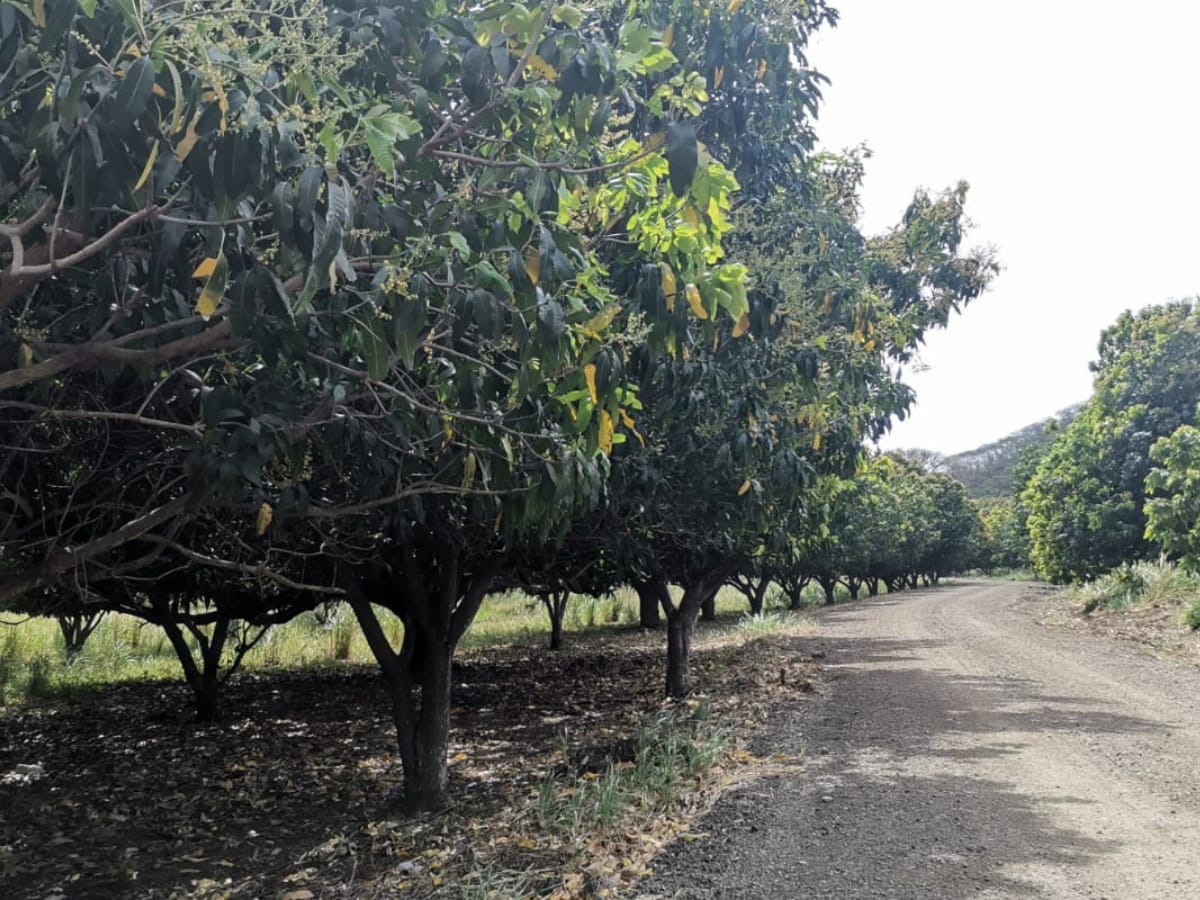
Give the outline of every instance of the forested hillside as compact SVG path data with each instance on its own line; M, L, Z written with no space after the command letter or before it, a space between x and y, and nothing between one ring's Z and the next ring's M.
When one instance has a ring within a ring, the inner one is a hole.
M1061 429L1077 416L1084 404L1077 404L1063 410L1047 420L1031 424L997 440L968 451L945 456L940 467L964 484L972 498L991 498L1007 496L1012 490L1013 471L1028 449L1047 446L1054 441Z

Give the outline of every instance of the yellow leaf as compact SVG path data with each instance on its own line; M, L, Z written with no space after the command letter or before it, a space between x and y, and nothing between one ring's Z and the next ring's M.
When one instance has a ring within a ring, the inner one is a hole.
M828 238L823 234L818 235L818 255L823 257L828 245Z
M443 882L443 877L440 875L434 875L432 881L433 887L438 888L442 886Z
M448 417L443 419L443 432L447 441L452 441L455 433Z
M666 299L667 312L673 312L675 307L675 296L677 292L677 282L674 272L668 264L662 263L660 267L661 273L661 287Z
M531 850L536 848L536 842L529 838L525 837L526 838L521 838L516 841L516 845L522 849Z
M704 320L709 318L708 313L703 304L700 292L696 285L690 283L686 286L685 295L687 300L693 312L697 318Z
M261 537L266 531L270 525L273 518L273 510L271 505L267 502L263 502L260 507L256 519L256 534Z
M735 14L740 9L744 2L744 0L730 0L727 10L730 15Z
M181 162L189 155L199 138L196 129L196 125L199 119L199 113L197 113L189 123L184 136L180 141L175 150L175 157Z
M761 60L756 73L756 80L761 81L764 77L767 70L768 64L766 59Z
M612 418L606 410L600 410L599 415L599 447L606 454L610 454L613 448L614 426Z
M689 206L682 211L682 218L689 224L699 227L700 223L699 215L694 207Z
M717 67L714 73L713 80L713 88L714 90L719 88L723 80L725 72L724 67Z
M525 271L531 282L535 285L539 284L540 272L540 264L541 254L539 249L532 244L526 251L524 255L524 265Z
M621 312L622 308L620 305L613 304L589 320L584 327L585 329L598 337L600 333L610 325L615 317Z
M45 28L47 23L45 7L45 0L33 0L32 7L35 20L37 25L41 28Z
M833 299L832 293L827 291L824 296L821 311L822 314L828 314L832 311Z
M159 151L159 142L155 141L145 165L133 189L135 191L140 190L149 178Z
M196 312L203 317L207 318L213 315L224 295L228 276L228 265L223 253L219 253L207 281L202 290L196 304Z
M874 339L869 339L864 345L864 349L872 353L875 349L875 343Z
M622 424L627 428L631 430L635 430L635 423L624 408L620 408L619 413Z
M822 440L820 432L814 434L812 445L812 450L820 450Z
M530 55L527 65L527 67L551 82L557 81L558 77L557 71L536 53Z
M159 84L155 83L152 88L152 94L161 97L165 98L167 95L166 90Z
M738 496L743 496L750 490L751 486L751 481L747 478L741 485L738 490Z
M673 42L674 28L674 24L670 23L663 32L662 39L662 44L664 48L670 49Z
M20 348L21 364L21 368L27 368L33 365L33 348L27 343L22 343Z
M475 479L477 470L477 459L474 453L469 452L464 462L464 471L461 484L462 489L470 489Z
M733 330L732 335L733 338L738 338L745 334L750 329L750 320L748 314L743 313Z
M217 264L217 257L210 257L205 259L197 266L192 275L193 278L209 278L213 273Z
M597 368L596 364L590 363L584 366L584 373L592 403L598 406L599 402L598 393L596 382Z

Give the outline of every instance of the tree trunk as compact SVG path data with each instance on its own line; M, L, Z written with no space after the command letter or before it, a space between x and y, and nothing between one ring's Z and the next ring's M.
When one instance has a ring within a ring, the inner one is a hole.
M702 601L700 607L701 616L702 621L708 622L712 622L716 620L715 605L716 589L713 589Z
M401 595L390 599L390 606L404 622L404 638L398 653L387 638L361 583L351 577L346 580L348 599L390 689L400 757L403 768L404 808L409 813L441 810L447 803L452 658L454 649L475 616L501 565L498 557L485 558L470 575L464 574L458 550L445 546L437 547L436 583L431 591L425 584L431 574L429 561L408 547L399 552L404 577L380 587ZM414 666L413 656L419 647L420 666ZM416 703L415 683L420 685L420 704Z
M644 629L657 629L661 627L660 604L659 596L654 585L650 582L637 582L633 586L639 597L639 626Z
M859 592L863 582L857 578L848 578L846 582L847 589L851 600L857 600L859 597Z
M221 717L220 692L220 664L231 620L224 618L218 619L214 625L212 637L206 637L200 627L190 623L186 623L198 645L200 660L198 665L175 616L169 611L160 613L163 617L158 623L167 636L184 671L185 679L193 694L197 720L203 722L213 722Z
M835 590L836 592L837 579L828 577L818 577L818 580L824 592L825 600L825 605L834 605L836 601Z
M660 596L667 619L668 639L667 692L671 698L684 698L690 691L690 649L693 626L703 605L714 598L717 591L726 580L734 567L733 561L724 560L714 564L701 575L692 579L684 585L684 592L677 606L672 603L663 583L660 587Z
M438 642L429 642L425 649L425 664L420 678L421 692L420 708L416 718L413 740L411 772L407 767L404 774L404 797L406 809L411 812L434 811L443 808L447 801L452 655L451 649Z
M550 620L551 630L549 645L549 649L554 650L562 649L563 625L569 594L565 592L555 592L541 597L542 602L547 611Z
M691 617L681 609L668 612L667 616L668 650L666 688L668 696L675 698L684 698L690 691L690 650L692 627Z
M64 640L64 652L68 659L72 659L81 652L87 640L104 617L104 612L97 613L73 613L55 616Z
M751 614L757 616L762 614L766 595L770 582L769 577L763 576L758 582L749 598Z
M880 584L880 579L873 577L867 579L866 583L868 590L868 595L871 597L875 597L879 594Z
M919 575L913 574L908 577L908 587L914 589L919 587Z

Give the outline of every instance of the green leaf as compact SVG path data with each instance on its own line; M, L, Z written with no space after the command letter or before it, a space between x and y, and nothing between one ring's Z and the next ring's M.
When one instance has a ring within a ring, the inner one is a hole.
M470 255L470 248L464 235L456 231L452 231L447 234L452 246L464 260L469 259Z
M370 322L362 327L361 338L369 375L373 380L380 381L386 378L389 368L390 348L383 334L383 324L381 319L375 318Z
M388 177L394 180L396 171L392 139L381 131L367 120L364 129L364 138L373 159Z
M112 124L116 127L122 127L135 121L144 111L151 96L155 77L153 65L148 56L140 56L130 65L113 102Z
M667 130L667 158L669 170L669 178L673 193L678 197L683 197L687 192L695 176L698 164L698 144L695 129L692 125L684 123L672 123Z

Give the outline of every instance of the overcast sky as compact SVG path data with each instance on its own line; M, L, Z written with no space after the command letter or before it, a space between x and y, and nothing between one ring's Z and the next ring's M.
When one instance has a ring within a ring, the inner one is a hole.
M898 220L917 185L937 189L963 178L972 184L968 204L975 241L996 246L1004 270L990 291L929 341L920 355L929 370L908 376L920 398L911 416L884 441L884 447L920 447L950 453L973 448L1087 398L1099 332L1123 310L1200 293L1200 117L1200 2L1145 0L1136 4L1098 0L1054 0L1018 5L977 0L834 0L842 15L840 26L815 37L809 61L831 79L817 128L825 144L833 149L865 142L872 150L863 197L866 230L879 231Z

